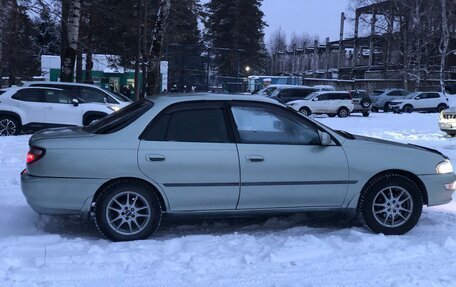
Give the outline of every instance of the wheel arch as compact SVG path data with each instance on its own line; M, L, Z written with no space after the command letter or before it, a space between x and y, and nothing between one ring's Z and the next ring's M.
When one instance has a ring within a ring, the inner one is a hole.
M156 194L160 201L160 203L163 209L162 212L167 212L169 209L168 201L166 197L155 185L148 181L140 178L132 177L122 177L118 178L112 179L102 184L97 190L94 195L92 200L92 204L96 203L103 190L110 186L113 186L117 184L126 183L131 183L141 185L145 185L149 187Z
M20 126L22 126L22 120L20 115L15 112L7 111L0 110L0 116L7 116L11 117L15 119L19 122Z
M387 174L396 174L404 176L408 178L414 182L419 188L420 193L423 199L423 203L428 206L428 197L427 190L424 184L420 178L414 174L408 171L397 169L389 169L391 170L386 170L378 173L373 176L366 181L361 190L364 190L370 183L376 179L376 178L381 177ZM358 201L357 206L359 202L359 198L358 197Z

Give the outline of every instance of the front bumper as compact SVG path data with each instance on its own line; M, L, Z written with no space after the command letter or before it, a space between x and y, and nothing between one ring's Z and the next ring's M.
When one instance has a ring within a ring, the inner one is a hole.
M447 190L444 185L453 183L456 179L456 175L453 173L449 174L422 175L419 176L419 177L426 187L428 199L428 206L433 206L440 205L448 203L452 200L452 195L455 190Z
M52 215L79 215L89 212L82 207L89 205L92 197L105 180L101 179L87 179L38 177L30 175L26 172L21 173L21 188L23 193L26 198L28 204L39 214Z
M456 121L448 122L443 121L439 121L439 126L440 130L444 131L445 132L456 132Z

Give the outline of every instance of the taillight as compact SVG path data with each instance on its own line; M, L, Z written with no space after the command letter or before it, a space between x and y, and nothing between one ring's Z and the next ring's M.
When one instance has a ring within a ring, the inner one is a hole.
M30 149L28 153L27 154L27 158L26 160L27 164L30 164L39 160L43 157L44 157L46 150L43 148L32 146L30 146Z

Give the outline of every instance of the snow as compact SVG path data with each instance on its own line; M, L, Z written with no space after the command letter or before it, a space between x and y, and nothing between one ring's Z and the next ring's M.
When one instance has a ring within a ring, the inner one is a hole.
M349 217L338 214L319 213L297 214L272 217L217 219L189 218L167 218L155 235L148 240L133 242L113 243L101 238L92 224L73 217L59 217L39 216L28 207L20 190L19 174L24 167L28 136L0 137L0 270L0 286L289 286L454 286L456 279L456 201L446 205L424 209L421 220L411 232L402 236L388 236L372 234ZM345 119L318 117L318 120L331 127L359 134L422 145L440 150L456 162L456 140L438 131L438 114L379 114L365 118L355 115Z

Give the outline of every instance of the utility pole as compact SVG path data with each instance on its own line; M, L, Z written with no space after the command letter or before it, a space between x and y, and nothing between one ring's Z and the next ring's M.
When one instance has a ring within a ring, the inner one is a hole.
M345 13L343 12L342 11L341 16L340 30L339 47L338 66L338 78L340 78L340 73L344 63L345 50L344 43L344 31L345 17Z

